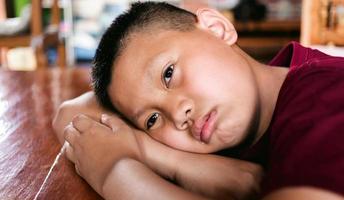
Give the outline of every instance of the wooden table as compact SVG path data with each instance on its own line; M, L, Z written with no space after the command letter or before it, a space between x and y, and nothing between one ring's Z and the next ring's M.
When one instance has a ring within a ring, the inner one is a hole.
M75 173L73 164L69 162L63 154L56 159L61 149L61 147L51 125L52 119L58 107L63 100L69 99L77 96L89 90L89 74L88 69L69 69L63 70L56 69L52 70L44 70L32 72L17 72L0 70L0 199L47 199L51 200L56 199L101 199L101 197L81 178Z

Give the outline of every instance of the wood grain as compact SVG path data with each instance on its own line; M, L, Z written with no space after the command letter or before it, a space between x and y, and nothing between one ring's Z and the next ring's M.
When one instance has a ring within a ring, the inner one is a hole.
M52 170L44 185L42 185L56 157L60 151L61 147L51 125L52 119L58 107L63 100L73 98L89 90L89 74L88 69L55 69L53 70L40 70L33 72L17 72L0 70L0 185L0 199L44 199L101 199L101 197L93 191L87 183L75 173L73 165L62 155Z

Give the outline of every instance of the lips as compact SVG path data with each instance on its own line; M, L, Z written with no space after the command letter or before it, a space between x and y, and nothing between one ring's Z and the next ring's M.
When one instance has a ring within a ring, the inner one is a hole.
M213 131L215 120L216 115L216 111L211 111L211 112L200 118L201 119L196 120L192 128L193 129L192 132L195 138L201 141L201 142L208 143L211 137Z

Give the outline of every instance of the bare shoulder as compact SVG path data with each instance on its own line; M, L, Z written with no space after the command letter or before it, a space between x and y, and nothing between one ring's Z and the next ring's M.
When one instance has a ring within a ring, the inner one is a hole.
M86 93L85 93L76 98L65 101L59 106L53 120L52 125L57 135L60 142L62 143L64 142L63 137L63 131L66 126L72 121L73 117L79 114L83 114L87 115L96 120L100 119L101 114L104 113L110 113L104 109L99 105L93 92L91 91Z
M291 187L289 188L285 188L275 191L263 199L266 200L287 200L291 199L306 200L312 199L313 200L343 200L344 198L344 197L331 191L313 187Z
M67 100L62 103L60 107L72 107L70 106L77 107L81 107L79 108L86 106L88 107L89 106L96 108L100 107L98 103L97 102L95 95L93 91L89 91L73 99Z
M63 115L64 117L71 115L81 114L86 114L94 118L99 118L101 113L107 112L106 110L101 107L98 103L94 94L92 91L83 94L73 99L68 100L63 102L59 107L56 116L57 118L59 115Z

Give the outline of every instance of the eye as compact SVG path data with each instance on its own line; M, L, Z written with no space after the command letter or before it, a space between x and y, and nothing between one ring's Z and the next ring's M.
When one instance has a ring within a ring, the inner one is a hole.
M159 114L157 113L153 113L148 119L146 123L146 127L148 131L153 125L154 125L157 120L159 116Z
M163 73L163 78L164 84L165 84L167 88L169 88L170 82L172 78L174 70L174 65L171 65L167 67Z

